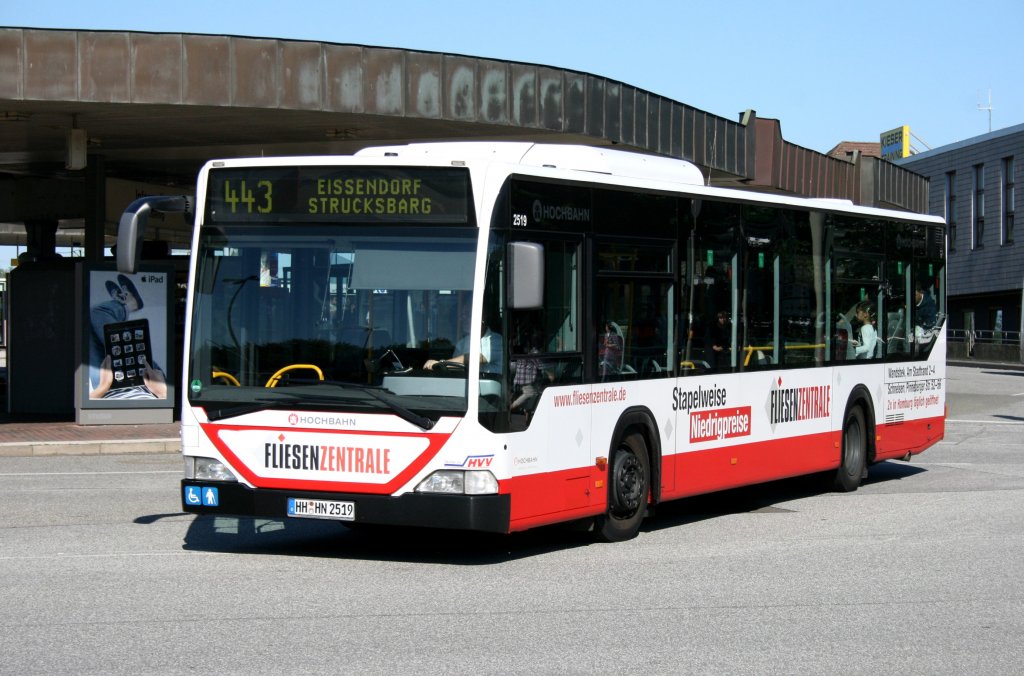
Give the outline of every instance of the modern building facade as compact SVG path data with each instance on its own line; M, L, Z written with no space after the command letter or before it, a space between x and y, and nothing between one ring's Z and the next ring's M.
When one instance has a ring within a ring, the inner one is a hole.
M1016 230L1017 215L1024 214L1024 123L911 156L895 163L929 179L929 213L945 217L949 227L947 267L948 328L955 332L980 337L981 341L1001 340L1005 334L1019 339L1024 271L1024 232Z

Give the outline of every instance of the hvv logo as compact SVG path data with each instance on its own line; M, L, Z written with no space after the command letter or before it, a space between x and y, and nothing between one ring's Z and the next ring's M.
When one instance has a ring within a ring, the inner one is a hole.
M445 463L445 467L456 467L469 469L482 468L490 468L494 457L493 453L488 455L478 455L466 456L462 462L458 463Z

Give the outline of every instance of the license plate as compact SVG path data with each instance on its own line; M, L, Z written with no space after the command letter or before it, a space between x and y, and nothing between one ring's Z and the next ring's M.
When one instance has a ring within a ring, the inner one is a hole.
M292 498L288 498L287 515L293 517L353 521L355 517L355 503L348 501L330 501Z

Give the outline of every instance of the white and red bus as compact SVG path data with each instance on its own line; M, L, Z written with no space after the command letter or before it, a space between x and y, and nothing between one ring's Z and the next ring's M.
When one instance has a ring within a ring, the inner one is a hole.
M199 173L185 340L182 413L183 507L187 512L511 532L559 522L589 520L603 540L634 537L652 506L671 499L810 473L826 473L839 490L854 491L873 463L919 453L943 437L945 404L945 226L939 218L903 212L707 186L697 167L682 161L591 147L511 143L439 143L365 149L353 156L238 159L208 162ZM141 200L121 218L125 271L150 205Z

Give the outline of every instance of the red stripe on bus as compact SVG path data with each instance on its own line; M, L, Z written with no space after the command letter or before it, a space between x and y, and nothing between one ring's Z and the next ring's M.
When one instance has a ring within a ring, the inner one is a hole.
M673 489L663 491L663 499L681 498L838 468L840 457L839 440L841 435L837 431L817 434L756 442L752 443L677 454L666 457L665 474L675 478Z
M876 431L878 438L876 445L876 460L900 458L909 453L917 455L944 438L945 419L941 417L932 418L888 424L879 424Z
M668 455L663 457L661 479L662 501L682 498L836 469L840 462L841 431L837 431ZM512 494L510 531L514 531L602 514L606 510L607 492L607 476L595 468L579 468L511 478L501 482L501 492ZM908 452L918 454L944 437L944 418L939 417L876 427L877 443L876 461L902 457Z

